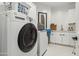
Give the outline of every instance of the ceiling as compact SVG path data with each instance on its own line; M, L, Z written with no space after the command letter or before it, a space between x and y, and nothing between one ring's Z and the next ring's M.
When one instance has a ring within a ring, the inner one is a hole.
M75 2L34 2L38 7L38 5L47 6L53 8L75 8Z

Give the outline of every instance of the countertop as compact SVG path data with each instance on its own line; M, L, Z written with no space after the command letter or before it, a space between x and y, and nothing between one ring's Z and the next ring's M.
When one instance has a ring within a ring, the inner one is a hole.
M54 32L63 33L78 33L75 31L52 31L54 34Z

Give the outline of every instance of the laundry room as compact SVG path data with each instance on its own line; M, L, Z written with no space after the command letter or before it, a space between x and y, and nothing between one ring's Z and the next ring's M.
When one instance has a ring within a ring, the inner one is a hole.
M78 16L79 12L78 14L79 3L77 2L34 2L37 7L36 9L37 9L38 25L38 30L39 38L38 36L39 40L39 47L41 47L37 50L39 50L39 55L48 56L79 56L79 39L78 41L79 37L79 32L78 34L79 30L78 25L79 25ZM48 41L48 45L47 43Z
M79 56L79 19L79 2L0 2L0 56Z

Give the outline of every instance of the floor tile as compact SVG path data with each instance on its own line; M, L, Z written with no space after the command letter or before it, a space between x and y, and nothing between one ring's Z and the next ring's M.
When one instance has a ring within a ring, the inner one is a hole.
M50 44L49 45L47 49L47 51L44 56L75 56L72 54L73 48L64 46L63 46Z

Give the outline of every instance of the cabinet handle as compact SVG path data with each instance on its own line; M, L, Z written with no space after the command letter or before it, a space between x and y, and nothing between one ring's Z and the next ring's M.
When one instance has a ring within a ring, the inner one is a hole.
M60 36L65 36L65 34L60 34Z

